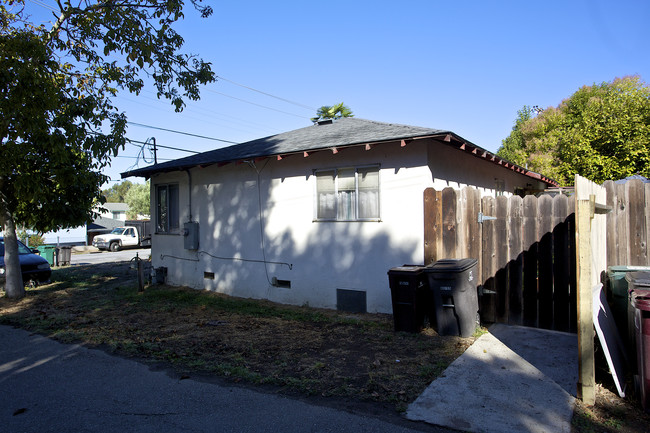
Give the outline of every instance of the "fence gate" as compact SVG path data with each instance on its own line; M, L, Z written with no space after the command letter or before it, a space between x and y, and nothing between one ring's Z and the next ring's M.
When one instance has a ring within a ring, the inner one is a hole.
M576 332L575 201L563 195L534 197L480 197L480 192L473 188L436 190L429 188L424 191L424 231L425 265L443 258L478 258L481 321L487 323L502 323Z

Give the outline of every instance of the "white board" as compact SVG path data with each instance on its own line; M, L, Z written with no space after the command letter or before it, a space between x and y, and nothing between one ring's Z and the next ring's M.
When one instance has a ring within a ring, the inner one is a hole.
M609 367L620 397L625 397L626 386L625 381L625 371L627 363L624 346L617 329L610 309L606 299L606 295L602 288L602 284L598 284L593 289L593 319L596 332L606 357Z

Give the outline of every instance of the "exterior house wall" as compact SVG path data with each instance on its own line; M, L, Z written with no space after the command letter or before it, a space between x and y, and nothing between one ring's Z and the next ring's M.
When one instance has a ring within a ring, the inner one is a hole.
M367 151L364 147L343 149L335 155L329 151L317 152L306 158L299 154L279 160L271 158L256 162L191 169L191 219L199 223L199 248L195 251L184 249L184 238L179 234L153 234L152 266L168 268L168 283L215 291L241 297L261 298L288 304L306 304L317 307L336 308L338 288L365 291L368 312L392 312L387 272L391 267L423 262L423 189L446 181L441 177L447 175L454 182L487 188L494 183L495 171L506 171L499 168L480 170L463 166L463 170L452 170L464 156L483 162L457 151L433 153L425 140L408 143L404 149L397 143L379 145ZM314 221L315 180L314 170L362 166L380 164L380 222ZM190 177L186 171L156 174L152 179L152 209L155 209L155 184L179 183L180 226L190 220ZM271 284L274 278L290 283L290 287L277 287Z
M440 190L449 187L460 189L467 186L474 186L480 191L482 196L496 194L497 181L500 181L506 195L511 195L516 187L537 190L543 190L547 187L543 182L524 176L513 171L504 169L487 160L480 159L466 152L455 149L449 146L429 146L428 162L434 181L434 188Z

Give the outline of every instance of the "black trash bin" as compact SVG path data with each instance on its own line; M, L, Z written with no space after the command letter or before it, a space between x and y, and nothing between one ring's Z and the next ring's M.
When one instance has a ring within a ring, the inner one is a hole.
M424 325L424 320L427 313L431 311L431 297L426 282L426 276L424 273L424 267L418 266L406 266L391 268L388 272L389 282L391 293L395 331L410 332L419 332Z
M628 358L633 375L638 374L639 368L637 361L637 342L635 326L635 308L632 301L632 295L634 291L640 296L643 291L650 296L650 272L644 271L636 271L632 272L627 272L625 276L627 283L628 300L627 307L627 337L626 342Z
M437 326L438 335L458 335L462 337L468 337L472 335L479 324L476 268L478 263L476 259L466 258L468 259L447 259L439 260L425 269L428 279L429 287L432 292Z
M643 407L646 412L650 412L650 291L633 289L630 294L631 298L630 303L634 310L634 320L636 347L637 373L634 375L635 383L635 389Z

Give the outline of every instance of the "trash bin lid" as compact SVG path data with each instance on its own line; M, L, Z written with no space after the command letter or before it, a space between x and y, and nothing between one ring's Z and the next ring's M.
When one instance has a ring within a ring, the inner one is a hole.
M419 273L423 271L424 267L420 266L398 266L400 267L395 267L390 269L387 274L397 274L404 273L415 274Z
M646 290L638 291L632 290L631 295L631 302L633 307L640 310L646 311L650 311L650 296Z
M478 261L472 258L466 258L464 259L442 259L427 267L427 271L432 272L446 272L455 273L462 272L476 265Z
M650 290L650 272L636 271L634 272L630 272L626 273L626 280L631 284L637 287L648 287Z

